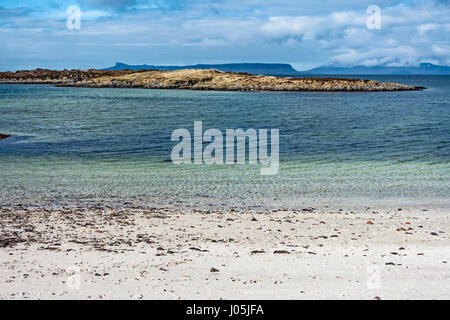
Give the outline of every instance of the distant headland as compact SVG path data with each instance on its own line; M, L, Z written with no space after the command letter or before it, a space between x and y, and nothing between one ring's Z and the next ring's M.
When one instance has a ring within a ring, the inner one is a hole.
M173 66L151 65L143 64L145 65L130 65L123 63L117 62L115 66L103 69L101 70L150 70L171 71L191 69L213 69L226 72L244 72L253 74L272 75L297 75L300 73L289 64L275 63L239 63L217 64L201 64L181 66Z
M395 67L391 66L370 66L372 67L364 66L340 67L328 66L330 67L320 67L301 72L303 74L309 74L320 75L324 74L345 75L450 75L450 66L441 66L428 63L422 63L418 66L414 66L410 67L402 66Z
M105 68L101 70L152 70L171 71L187 69L215 69L220 71L233 72L245 72L253 74L293 76L308 75L450 75L450 67L436 65L429 63L422 63L418 66L407 67L405 66L394 67L390 66L357 66L347 67L327 66L319 67L303 71L298 71L289 64L275 63L239 63L217 64L202 64L179 66L149 65L133 65L117 62L113 67Z

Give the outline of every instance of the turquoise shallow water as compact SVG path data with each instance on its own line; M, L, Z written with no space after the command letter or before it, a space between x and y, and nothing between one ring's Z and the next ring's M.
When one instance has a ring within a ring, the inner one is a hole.
M149 205L188 204L203 206L297 206L316 203L371 202L393 201L448 204L450 187L450 76L363 77L378 80L426 86L428 90L415 92L331 93L257 92L253 93L128 89L61 88L39 85L0 85L0 133L11 134L10 138L0 141L0 204L77 205L105 204L119 206L129 202ZM278 128L280 132L280 170L276 176L260 176L260 165L174 165L169 161L171 149L176 143L170 141L172 130L184 127L192 132L194 120L203 120L203 129L216 128L225 132L225 128Z

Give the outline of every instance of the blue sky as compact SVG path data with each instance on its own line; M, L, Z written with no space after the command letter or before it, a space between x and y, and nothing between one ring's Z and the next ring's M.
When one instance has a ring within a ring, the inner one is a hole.
M319 1L281 0L262 1L257 0L88 0L0 0L0 70L32 69L37 67L57 69L74 68L106 67L118 62L133 64L154 64L177 65L202 63L253 62L277 62L290 63L299 70L330 64L342 66L361 65L418 65L421 61L450 66L450 0L410 0L402 1L372 0L368 1L330 0ZM78 5L81 10L81 28L72 30L66 27L67 14L66 10L69 5ZM381 11L381 29L368 29L366 23L368 16L366 10L369 5L377 5Z

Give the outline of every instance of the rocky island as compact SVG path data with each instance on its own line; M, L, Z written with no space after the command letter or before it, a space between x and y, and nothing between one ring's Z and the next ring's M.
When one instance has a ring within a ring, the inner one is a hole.
M28 71L0 72L0 84L20 83L25 84L52 84L57 86L78 87L109 88L133 88L166 89L212 90L223 91L400 91L421 90L426 88L394 83L384 83L373 80L347 79L341 78L279 77L220 71L213 69L209 70L201 69L193 69L169 71L151 70L70 70L56 71L44 69L37 69Z

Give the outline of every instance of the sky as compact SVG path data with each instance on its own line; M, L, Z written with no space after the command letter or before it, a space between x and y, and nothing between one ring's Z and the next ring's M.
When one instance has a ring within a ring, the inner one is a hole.
M307 1L295 0L105 0L0 0L0 71L41 68L60 69L109 67L118 62L133 64L178 65L205 63L220 63L245 62L290 63L298 70L305 70L319 66L352 66L356 65L415 66L424 61L441 65L450 65L450 0L407 0L401 1L379 0L341 0ZM68 28L67 19L72 26L74 21L67 10L73 4L80 8L80 28ZM379 10L379 19L374 11L368 10L368 6L376 6Z

